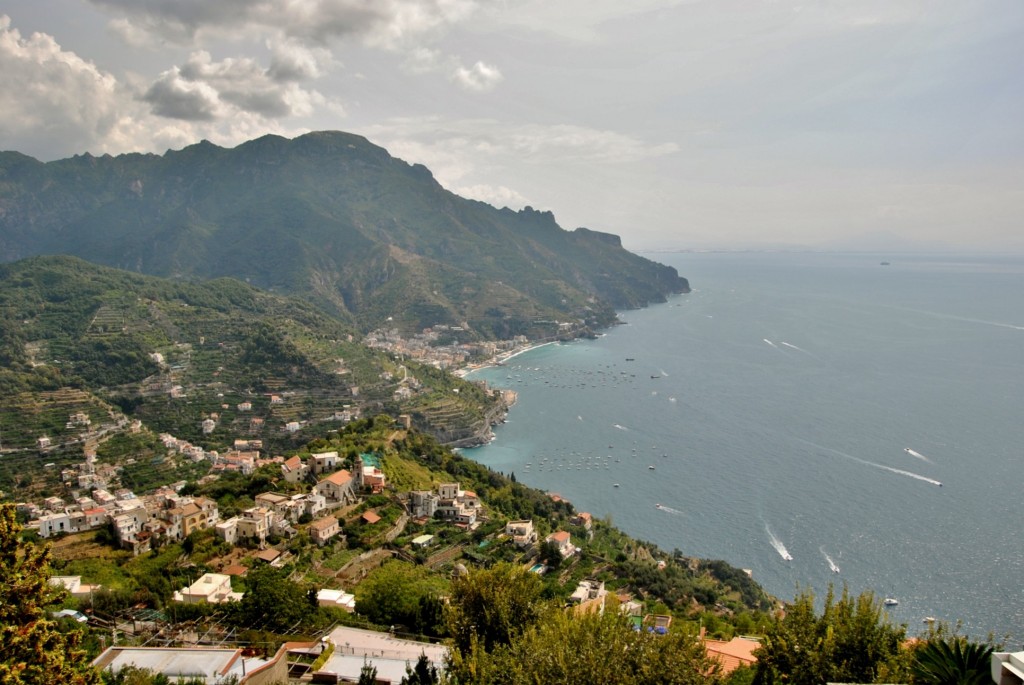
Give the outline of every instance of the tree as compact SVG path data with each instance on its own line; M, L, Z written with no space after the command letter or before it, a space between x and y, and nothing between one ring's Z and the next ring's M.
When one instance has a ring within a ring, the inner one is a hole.
M57 624L47 618L48 611L64 600L67 591L50 585L49 547L22 542L19 537L22 527L16 520L15 507L9 504L0 505L0 590L0 681L8 685L40 685L57 682L72 685L99 685L100 674L91 666L84 651L79 648L80 633L62 633L57 630Z
M803 591L787 609L785 617L776 619L768 629L762 645L754 654L758 657L757 672L754 681L756 685L770 685L777 681L797 685L816 685L826 682L899 682L907 680L906 666L901 650L906 628L893 626L883 616L881 603L869 590L853 599L845 588L837 601L830 585L825 601L823 612L819 617L814 610L814 594L809 591Z
M991 659L993 646L970 642L960 636L952 636L945 638L938 636L932 638L923 646L916 649L911 669L914 682L930 685L982 685L991 681Z
M715 685L721 682L719 663L709 658L702 644L692 635L678 630L664 635L634 630L627 618L615 612L577 614L560 611L550 614L514 641L509 648L496 650L491 682L502 685L599 683L606 685Z
M431 663L424 653L421 653L414 668L406 665L406 676L401 680L401 685L437 685L439 682L439 676L437 668Z
M550 608L540 597L544 587L537 576L513 564L500 563L489 569L475 571L453 581L451 596L445 617L448 631L454 642L455 651L468 655L476 641L484 651L489 652L496 646L507 645L518 635L536 623Z
M552 541L546 541L541 544L539 552L539 557L543 563L552 569L556 569L560 568L563 558L560 550L557 544Z
M249 571L246 578L247 589L242 599L234 609L233 619L236 624L242 627L265 629L279 633L286 632L311 617L310 604L302 588L288 579L282 571L264 564Z
M356 685L376 685L377 679L377 668L364 660L364 664L361 669L359 679Z
M356 588L356 610L376 625L402 625L415 631L436 634L437 620L438 595L443 594L443 590L423 567L394 560L390 560L377 569Z

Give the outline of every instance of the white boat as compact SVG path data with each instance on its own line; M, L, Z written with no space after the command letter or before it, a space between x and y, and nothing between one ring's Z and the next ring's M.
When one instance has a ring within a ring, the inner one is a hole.
M655 470L655 466L653 465L649 465L649 470Z
M884 600L884 606L895 606L899 604L898 599L891 597L886 597Z

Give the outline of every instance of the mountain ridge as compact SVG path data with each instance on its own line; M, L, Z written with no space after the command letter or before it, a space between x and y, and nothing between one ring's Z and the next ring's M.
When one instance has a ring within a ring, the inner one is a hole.
M391 320L400 328L415 330L437 323L463 323L481 339L519 334L543 338L548 332L536 321L568 320L596 328L615 322L615 308L637 308L690 288L675 270L625 251L618 236L582 228L564 231L550 211L499 209L446 191L423 164L408 164L360 136L341 132L314 132L290 139L270 134L227 149L205 141L162 154L84 155L44 163L17 152L0 152L0 259L10 261L38 254L68 253L99 264L153 275L188 279L230 276L270 291L301 295L366 331Z

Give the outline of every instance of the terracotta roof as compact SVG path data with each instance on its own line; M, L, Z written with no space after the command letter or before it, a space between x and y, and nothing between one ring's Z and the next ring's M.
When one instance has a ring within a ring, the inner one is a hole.
M255 556L259 559L266 562L271 562L275 560L281 555L281 551L271 548L258 552Z
M298 469L302 466L302 461L300 457L296 455L284 461L284 466L293 471Z
M347 470L342 469L327 476L323 480L338 485L344 485L350 482L352 479L350 472Z
M334 525L337 525L337 519L332 516L327 516L312 522L309 527L311 529L320 531L329 528Z
M719 660L722 664L724 673L727 674L743 665L750 665L756 663L757 659L752 652L761 646L759 642L755 640L736 637L729 641L705 640L705 646L709 657Z
M245 574L249 570L244 566L235 564L225 567L221 572L226 575L235 576L240 576Z
M367 522L367 523L372 524L379 522L382 518L373 511L367 511L363 513L361 518Z
M552 541L559 542L568 542L570 539L570 533L566 531L559 531L549 535L547 539Z

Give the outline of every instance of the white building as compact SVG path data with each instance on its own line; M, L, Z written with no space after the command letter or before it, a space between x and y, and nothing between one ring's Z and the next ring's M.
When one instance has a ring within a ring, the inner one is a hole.
M231 577L223 574L206 573L190 586L174 593L174 600L190 604L201 603L221 603L241 600L243 595L232 591L231 584Z

